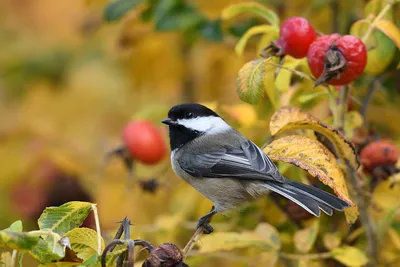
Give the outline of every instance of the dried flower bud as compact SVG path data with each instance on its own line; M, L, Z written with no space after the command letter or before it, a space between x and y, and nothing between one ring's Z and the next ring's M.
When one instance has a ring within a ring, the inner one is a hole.
M160 245L152 250L149 256L144 262L142 266L143 267L183 267L188 266L183 261L183 256L181 251L176 245L169 243L165 243Z

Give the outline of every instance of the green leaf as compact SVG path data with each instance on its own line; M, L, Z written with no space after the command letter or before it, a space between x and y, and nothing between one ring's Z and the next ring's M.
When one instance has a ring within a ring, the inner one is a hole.
M60 242L62 238L61 236L55 233L53 233L53 238L49 238L45 240L41 239L39 241L35 247L31 250L30 249L29 253L42 264L46 264L56 260L62 259L65 255L66 245L61 244L61 242Z
M280 24L279 18L275 12L258 3L254 2L251 2L247 3L242 3L234 5L232 5L226 8L222 11L222 18L225 20L231 19L240 15L244 13L249 13L254 14L261 17L267 21L272 25L277 28L279 27L279 22Z
M242 36L238 42L235 47L235 51L238 56L242 55L242 54L247 43L250 38L255 35L260 34L267 34L271 32L276 32L276 30L273 26L269 25L258 25L260 26L255 26L247 30L247 32Z
M218 20L211 21L207 21L203 24L201 26L199 30L200 33L202 37L210 41L218 42L223 40L223 34L221 26L221 20L217 19Z
M120 19L122 17L128 12L132 9L139 5L143 0L115 0L107 5L104 10L104 14L103 16L105 21L110 22L116 21Z
M260 103L265 93L265 89L270 89L271 85L273 88L274 71L275 67L270 64L266 64L270 59L264 60L254 60L247 63L239 70L236 81L236 88L240 99L250 104L256 105ZM276 97L277 96L273 95L274 91L273 89L272 91L268 90L269 96L272 103L276 104Z
M303 253L309 252L312 248L317 238L319 229L319 221L318 219L314 219L313 223L308 227L300 230L295 233L294 236L294 243L297 250Z
M155 30L162 31L185 30L196 27L196 26L200 25L204 22L205 18L199 13L194 8L186 7L181 9L175 10L157 20L156 21Z
M6 230L2 230L4 231L0 231L0 247L8 247L12 249L23 250L29 250L33 248L39 241L40 238L38 236L30 235L29 233L15 232L10 231Z
M22 222L21 220L18 220L14 222L10 225L11 226L3 230L4 231L21 232L22 232L23 229Z
M50 207L46 208L38 220L39 228L42 230L50 230L61 235L63 235L69 231L75 228L80 226L88 215L91 210L91 203L87 202L72 201L64 204L58 207Z
M332 255L334 259L347 266L351 266L353 267L360 266L364 266L368 263L368 259L363 251L355 247L347 246L342 246L332 250Z
M88 228L75 228L64 235L69 238L72 250L76 253L78 257L85 261L92 257L95 253L97 256L96 252L98 248L97 236L97 232L92 229ZM105 245L103 239L101 239L102 243L101 246L101 250L103 250Z
M391 39L397 47L399 50L400 48L400 31L397 27L392 21L386 20L380 20L375 23L375 27L377 28L384 33L387 37Z

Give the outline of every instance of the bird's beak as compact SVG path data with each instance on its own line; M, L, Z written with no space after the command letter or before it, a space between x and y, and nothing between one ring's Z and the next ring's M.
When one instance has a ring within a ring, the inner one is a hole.
M173 119L167 118L165 120L164 118L161 122L165 124L170 126L177 125L177 122L172 120Z

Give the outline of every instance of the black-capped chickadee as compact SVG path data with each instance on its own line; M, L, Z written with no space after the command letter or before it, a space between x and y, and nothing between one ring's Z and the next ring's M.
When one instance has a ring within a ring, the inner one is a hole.
M294 202L315 216L320 216L320 210L331 216L334 210L343 211L344 207L349 207L348 203L331 194L317 188L286 178L280 173L275 165L263 151L252 142L227 124L220 116L210 109L202 105L194 103L187 103L172 107L168 114L168 118L161 121L169 126L169 131L171 151L171 162L174 172L215 204L210 212L200 218L197 227L203 227L205 233L210 233L214 230L209 224L212 216L217 213L234 208L242 203L263 195L270 190L279 194Z

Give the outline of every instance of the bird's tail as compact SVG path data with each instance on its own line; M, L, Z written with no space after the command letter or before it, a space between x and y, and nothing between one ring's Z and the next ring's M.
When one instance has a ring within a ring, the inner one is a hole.
M343 211L343 208L350 207L348 203L342 200L334 195L324 191L318 188L295 181L291 180L287 183L268 182L263 185L270 190L279 194L294 202L303 208L307 211L315 216L320 217L320 210L321 210L328 215L333 215L333 210Z

